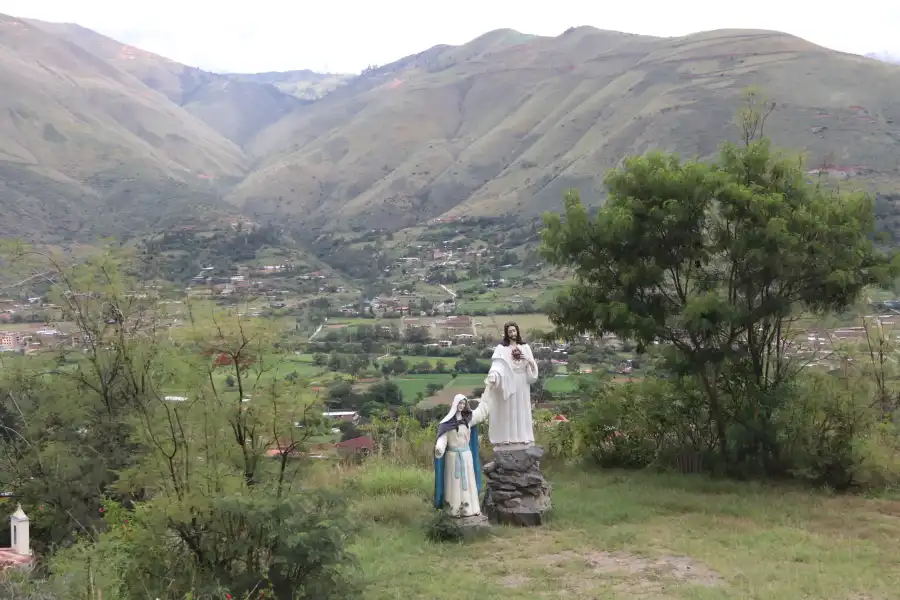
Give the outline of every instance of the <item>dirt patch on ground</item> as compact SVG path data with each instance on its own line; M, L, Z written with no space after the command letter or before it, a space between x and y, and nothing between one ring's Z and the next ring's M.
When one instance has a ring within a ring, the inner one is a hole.
M519 588L527 584L530 580L527 576L520 574L513 574L505 576L501 579L501 583L504 587L509 588Z
M665 594L668 586L680 584L695 585L706 587L716 587L724 584L724 580L711 569L687 557L664 555L653 559L625 552L585 552L563 551L557 553L540 555L538 561L542 567L571 567L581 563L600 580L614 579L613 590L629 597L645 599L652 598L662 599L670 597ZM594 582L569 580L568 584L575 589L593 589L598 582L595 578Z
M522 532L510 537L496 537L491 540L497 555L503 556L508 580L511 588L520 586L525 590L529 584L518 573L541 573L544 579L555 581L557 585L579 598L611 597L611 593L641 600L672 600L674 588L682 586L696 586L712 588L726 585L725 579L705 565L689 557L666 554L647 556L625 551L595 551L588 547L572 548L572 538L559 533L544 530Z
M587 564L596 573L603 575L627 575L627 580L617 584L614 589L634 597L651 597L663 594L668 584L688 584L709 587L715 587L723 584L722 578L709 568L687 557L665 555L652 559L624 552L591 552L584 555Z

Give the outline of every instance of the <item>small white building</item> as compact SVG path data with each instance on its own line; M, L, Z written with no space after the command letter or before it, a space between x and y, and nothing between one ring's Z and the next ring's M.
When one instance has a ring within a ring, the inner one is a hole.
M360 418L358 411L332 411L330 412L323 412L322 414L325 418L337 421L344 422L358 423Z
M30 545L29 520L19 503L16 511L10 516L10 530L11 546L6 548L0 548L0 569L9 568L30 568L33 562L33 557Z

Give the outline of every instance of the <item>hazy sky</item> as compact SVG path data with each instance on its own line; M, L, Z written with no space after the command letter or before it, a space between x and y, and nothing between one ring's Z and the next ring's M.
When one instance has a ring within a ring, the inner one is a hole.
M626 1L576 0L454 0L442 3L415 0L143 0L0 0L0 13L60 22L74 22L119 40L187 64L214 71L253 72L307 68L320 71L357 72L370 64L384 64L439 44L462 44L490 30L507 27L526 33L556 36L571 26L589 25L603 29L662 36L675 36L718 28L753 28L782 30L834 49L862 54L883 51L900 56L900 0L862 0L852 3L817 0L754 0L748 3L725 0L650 0Z

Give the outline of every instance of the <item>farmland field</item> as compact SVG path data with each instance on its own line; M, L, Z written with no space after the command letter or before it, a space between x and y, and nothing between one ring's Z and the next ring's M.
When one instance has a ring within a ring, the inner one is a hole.
M552 393L567 393L576 390L577 378L572 376L555 376L545 380L544 389Z
M335 330L364 325L373 326L383 325L396 327L400 327L400 318L394 318L332 318L327 321L323 330Z
M464 388L466 392L454 392L469 394L475 388L481 385L484 381L485 375L481 374L467 374L457 375L455 379L448 373L443 374L413 375L405 375L391 379L403 393L403 399L412 400L420 392L424 393L429 383L442 383L447 388L459 389ZM441 396L440 392L436 397Z
M57 322L53 321L49 325L42 323L22 323L0 322L0 331L18 332L22 332L26 333L33 332L50 327L64 333L71 332L75 327L73 323L69 322Z

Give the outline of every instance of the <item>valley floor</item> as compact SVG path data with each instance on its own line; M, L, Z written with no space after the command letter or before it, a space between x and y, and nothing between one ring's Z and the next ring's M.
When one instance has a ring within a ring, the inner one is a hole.
M362 595L369 600L406 599L498 599L569 598L594 599L778 599L876 600L899 597L900 573L896 568L900 530L900 501L856 496L833 496L801 489L717 481L696 477L544 467L553 486L554 511L547 527L530 530L495 527L490 537L465 544L431 544L425 540L423 526L430 513L425 499L433 482L429 470L402 469L399 477L367 467L360 477L361 489L369 494L355 506L360 515L373 523L354 547L369 586Z

